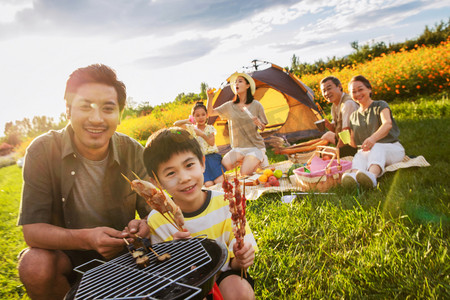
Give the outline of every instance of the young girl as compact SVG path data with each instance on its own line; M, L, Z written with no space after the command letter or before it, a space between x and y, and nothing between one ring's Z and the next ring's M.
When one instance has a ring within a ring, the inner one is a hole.
M213 125L208 125L207 122L208 118L207 109L203 102L198 101L192 109L190 119L181 120L174 122L174 125L181 127L186 130L197 139L202 149L202 151L205 156L204 184L207 187L223 182L224 179L222 173L222 169L225 173L225 169L222 165L222 156L218 153L218 149L215 143L215 138L216 130Z

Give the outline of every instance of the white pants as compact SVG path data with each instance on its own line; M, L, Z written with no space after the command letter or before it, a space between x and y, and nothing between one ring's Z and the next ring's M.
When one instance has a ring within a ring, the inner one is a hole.
M267 167L269 165L268 158L266 154L266 148L263 148L259 149L255 147L251 148L242 148L236 147L238 148L234 148L229 152L230 154L228 155L232 155L233 152L238 153L244 156L250 155L256 157L261 163L260 167L263 168Z
M385 166L386 166L402 161L405 155L405 151L403 147L398 141L394 143L375 143L371 150L367 151L358 150L353 159L352 164L352 169L361 170L367 171L371 165L378 165L382 170L379 176L383 175L385 171Z

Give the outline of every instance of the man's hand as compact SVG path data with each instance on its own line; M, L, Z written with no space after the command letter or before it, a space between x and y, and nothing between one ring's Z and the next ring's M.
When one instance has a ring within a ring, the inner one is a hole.
M325 127L329 130L333 132L335 131L335 126L334 124L329 122L328 119L324 118L325 121L324 122Z
M145 219L137 220L135 219L130 221L127 227L130 234L133 235L137 235L141 237L146 237L147 239L150 235L150 229Z
M123 248L126 242L122 239L127 235L125 233L116 230L112 228L106 227L96 227L88 230L88 241L90 248L96 251L108 260L118 254Z
M251 243L244 243L244 245L242 249L238 250L237 248L237 244L236 242L233 246L233 251L235 256L232 262L232 268L236 269L243 268L247 268L253 264L255 256L255 251Z

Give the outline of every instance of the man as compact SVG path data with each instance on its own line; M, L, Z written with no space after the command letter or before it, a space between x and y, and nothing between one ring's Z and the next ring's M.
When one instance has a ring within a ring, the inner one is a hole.
M60 131L51 131L35 139L27 150L23 172L24 183L18 224L23 226L24 239L29 247L21 252L18 267L20 277L31 299L62 299L76 280L73 268L94 258L110 259L124 252L125 238L131 241L134 234L149 236L149 229L145 219L150 210L145 201L130 190L129 186L120 173L132 178L132 170L142 178L147 176L142 160L143 147L136 141L115 131L120 121L120 115L124 108L126 99L125 85L117 79L115 72L105 65L96 64L75 70L68 79L65 93L66 111L70 124ZM142 219L135 220L136 210Z
M341 139L339 138L338 133L350 128L349 118L351 114L359 108L359 106L348 94L344 93L341 83L338 78L331 76L321 79L320 86L323 97L332 105L331 109L332 121L331 123L325 118L325 126L329 131L324 134L321 138L326 140L335 145L339 148L341 157L352 156L357 152L357 149L343 143Z

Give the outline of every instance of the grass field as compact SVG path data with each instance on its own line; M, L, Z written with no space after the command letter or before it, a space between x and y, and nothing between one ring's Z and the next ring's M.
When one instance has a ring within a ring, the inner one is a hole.
M441 95L408 102L394 102L390 104L401 131L401 141L409 156L423 155L432 166L427 168L402 169L392 173L385 173L376 190L345 190L339 187L332 190L332 195L306 195L289 204L281 203L279 194L264 196L248 204L248 219L258 241L259 251L250 272L257 281L256 294L258 299L348 298L395 299L415 298L450 299L450 261L449 257L450 229L450 171L450 147L448 139L450 135L450 101ZM15 226L19 205L21 185L21 171L16 165L0 169L1 230L2 238L1 250L0 299L27 299L16 273L16 255L25 245L19 228Z

